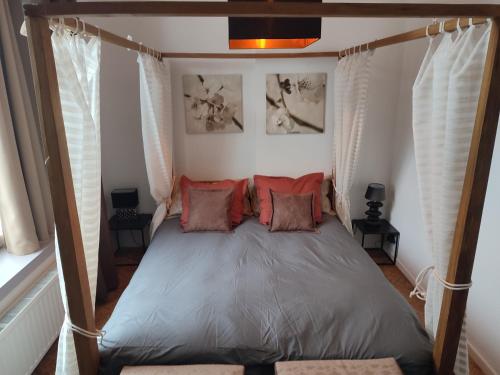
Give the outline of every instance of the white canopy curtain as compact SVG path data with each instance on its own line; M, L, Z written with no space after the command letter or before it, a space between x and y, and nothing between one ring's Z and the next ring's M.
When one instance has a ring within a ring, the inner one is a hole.
M334 94L335 104L334 148L335 152L334 159L333 181L335 190L335 207L337 215L346 228L352 233L352 228L350 212L350 192L353 182L354 175L358 165L360 147L363 131L366 121L367 97L371 58L374 52L370 50L343 57L339 62L335 71Z
M446 277L471 140L477 107L490 30L490 26L472 26L467 30L444 34L441 39L432 38L413 88L413 125L416 159L421 203L426 231L436 272L442 280ZM444 287L432 275L428 283L425 311L426 328L435 336L437 330ZM461 375L468 373L467 342L464 323L454 373Z
M99 89L101 42L99 37L85 37L78 33L74 34L57 25L52 35L52 43L58 79L62 110L78 213L93 305L95 300L98 258L99 234L101 210L101 161L100 126L100 100ZM65 323L62 328L59 340L56 374L79 374L72 332ZM68 311L66 293L59 255L57 257L60 284L66 314ZM57 254L61 251L66 249L58 249Z
M142 134L147 174L150 187L150 192L158 206L154 214L150 230L151 238L164 219L170 206L173 186L172 153L169 141L172 137L172 126L171 81L169 65L168 61L164 62L144 53L139 53L138 58L140 77L140 91Z
M5 243L8 252L17 255L26 255L36 251L53 239L54 223L47 173L46 174L40 136L37 130L37 125L24 71L11 12L7 2L0 0L0 192L0 248Z

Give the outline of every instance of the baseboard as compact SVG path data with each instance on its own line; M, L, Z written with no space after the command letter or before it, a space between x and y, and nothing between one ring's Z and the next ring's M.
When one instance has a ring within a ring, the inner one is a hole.
M398 259L396 263L396 266L411 283L414 287L415 285L416 279L416 275L415 275L401 262L402 261Z
M486 375L500 375L486 360L472 343L469 340L468 344L469 348L469 354L471 358L481 369ZM404 264L401 260L398 259L396 266L411 283L413 286L415 285L416 277Z
M477 364L485 374L486 375L500 375L485 359L471 342L469 341L468 345L469 347L469 355L472 360Z

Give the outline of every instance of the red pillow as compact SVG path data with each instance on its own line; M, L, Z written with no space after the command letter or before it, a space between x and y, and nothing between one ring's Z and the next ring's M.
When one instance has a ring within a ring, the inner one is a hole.
M254 183L256 187L260 206L260 222L266 225L270 223L272 215L272 203L270 191L289 194L300 194L313 193L314 197L314 218L317 223L322 221L321 187L324 177L324 173L313 173L295 179L287 177L277 177L254 175Z
M187 224L189 216L189 195L188 191L190 187L201 189L216 190L232 188L233 190L233 195L231 207L231 217L232 223L237 225L241 222L244 210L244 199L248 181L247 179L239 180L229 180L229 179L220 181L206 182L193 181L183 175L180 180L182 207L182 214L180 220L182 226Z

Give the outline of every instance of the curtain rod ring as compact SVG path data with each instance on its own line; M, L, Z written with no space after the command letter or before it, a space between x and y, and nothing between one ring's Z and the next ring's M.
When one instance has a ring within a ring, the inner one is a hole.
M473 26L473 19L471 16L468 20L468 26L471 27Z
M463 30L460 24L460 18L457 18L456 30L460 33L462 33Z
M79 22L78 17L74 17L75 21L75 31L73 32L78 33L79 31ZM64 21L61 21L61 24L64 25Z
M441 21L439 24L439 33L444 33L445 31L444 25L444 21Z
M425 32L426 36L426 37L430 38L431 36L429 32L430 25L427 25Z

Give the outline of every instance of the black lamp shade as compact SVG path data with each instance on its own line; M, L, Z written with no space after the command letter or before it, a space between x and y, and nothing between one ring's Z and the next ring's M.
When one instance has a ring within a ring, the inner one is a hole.
M304 48L320 39L321 37L321 18L317 17L307 18L297 17L292 18L284 17L228 17L229 45L230 49L263 49L286 48ZM246 0L253 2L263 2L272 3L277 2L293 2L298 0ZM307 0L312 3L321 3L323 0ZM230 2L241 0L227 0Z
M365 196L366 199L372 201L380 202L385 200L385 186L382 184L376 183L372 183L368 185L368 187Z
M136 188L126 188L124 189L114 189L111 193L112 200L112 204L113 208L118 209L133 209L137 207L139 202L138 197L138 192Z

